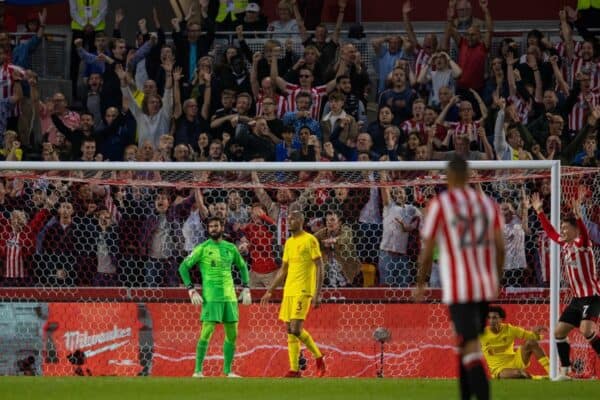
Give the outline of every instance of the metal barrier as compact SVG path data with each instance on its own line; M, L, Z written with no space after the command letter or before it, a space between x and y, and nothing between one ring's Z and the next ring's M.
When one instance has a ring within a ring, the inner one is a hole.
M369 70L369 73L374 73L374 66L377 58L371 42L374 39L396 35L406 36L406 31L402 30L393 31L385 30L365 30L366 37L362 39L347 39L348 32L343 30L340 34L340 40L344 43L351 43L355 45L361 56L363 62ZM493 56L499 53L502 40L506 38L512 38L520 46L522 54L526 51L527 43L527 30L516 28L494 31L494 36L492 42L492 47L489 54ZM237 36L235 32L219 32L216 37L214 47L214 54L218 61L228 46L237 45ZM246 41L248 45L253 52L262 52L264 43L270 38L271 34L267 32L245 32ZM292 39L292 46L295 53L301 56L303 51L302 41L298 34L285 34L277 33L274 38L281 41L284 48L285 42L288 38ZM414 30L420 43L427 34L436 34L440 42L443 38L444 30ZM556 27L549 29L545 29L541 32L550 39L554 41L559 40L559 31Z
M30 57L29 60L32 70L36 72L41 79L68 79L70 70L71 42L71 33L61 33L47 32L44 35L41 43ZM32 37L31 33L20 32L16 33L10 33L11 39L18 43L22 37Z
M33 69L41 78L54 79L68 79L69 74L71 51L71 33L63 30L62 32L49 32L45 33L42 43L31 56L30 61ZM377 57L371 44L372 39L394 35L406 35L405 30L365 30L366 37L362 39L347 39L348 31L342 31L340 35L341 41L345 43L354 43L361 56L362 60L371 73ZM295 53L301 55L304 49L299 34L286 34L280 33L273 35L268 32L245 32L246 42L253 52L262 51L265 42L272 36L281 41L283 47L287 38L292 39L292 46ZM501 41L505 38L513 38L521 47L521 52L526 51L526 39L527 31L520 28L511 28L495 31L490 55L497 55ZM218 32L215 39L213 54L218 61L229 45L237 45L237 36L235 32ZM433 33L441 40L444 33L442 29L415 29L417 37L421 42L425 35ZM543 29L542 33L551 39L556 40L560 36L557 28ZM11 39L15 41L25 36L31 36L31 33L10 33Z

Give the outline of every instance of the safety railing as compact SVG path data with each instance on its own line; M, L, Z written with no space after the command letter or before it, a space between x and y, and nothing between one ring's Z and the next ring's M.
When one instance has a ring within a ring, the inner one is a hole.
M29 62L31 69L37 73L40 78L45 79L65 79L69 76L71 45L70 33L57 33L49 32L44 34L42 41L33 53L29 57ZM18 45L21 40L26 40L32 36L32 32L19 32L17 33L10 33L10 37L12 42Z
M68 79L69 74L71 51L71 40L69 32L50 32L45 34L41 44L30 57L30 63L33 69L41 78L52 79ZM376 30L368 29L364 31L365 37L361 39L348 38L348 31L341 31L340 40L345 43L353 43L366 66L371 69L377 57L371 43L373 39L395 35L407 35L405 30ZM262 52L265 42L269 39L279 40L284 48L286 40L291 39L292 48L295 53L301 56L304 49L300 35L296 33L292 34L265 32L244 32L244 36L248 45L253 52ZM511 38L521 46L521 51L525 52L527 31L520 27L514 27L495 31L490 54L497 55L502 39ZM237 34L233 32L218 32L215 39L213 53L216 59L220 58L229 45L237 45ZM420 42L428 34L436 34L441 42L444 33L442 25L436 29L414 29ZM558 28L543 28L542 33L546 36L555 41L559 38ZM30 37L32 33L10 33L11 39L15 44L23 38ZM166 37L171 37L169 32Z

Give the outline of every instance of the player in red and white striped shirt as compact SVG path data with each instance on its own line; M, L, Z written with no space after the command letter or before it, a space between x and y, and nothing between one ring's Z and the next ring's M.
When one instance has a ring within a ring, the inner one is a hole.
M495 201L481 192L467 186L470 172L466 161L458 156L449 161L447 172L448 190L434 198L429 204L422 233L424 245L421 252L415 297L419 299L423 297L425 286L431 272L434 248L437 244L440 251L439 265L442 284L443 300L449 307L450 315L459 340L461 395L463 399L474 395L478 399L489 399L489 388L487 378L483 365L483 356L478 338L485 326L489 302L497 298L504 259L503 218L498 205Z
M555 329L555 337L557 344L557 348L562 367L559 379L569 379L570 367L570 346L567 340L567 336L572 329L579 327L580 331L599 356L600 354L600 338L597 334L596 322L600 315L600 281L596 269L597 268L591 242L589 238L587 229L583 221L581 210L582 190L579 195L572 203L572 210L575 216L566 218L562 222L560 235L552 226L543 212L543 205L538 192L532 195L531 204L537 213L542 226L550 239L560 244L562 257L562 266L566 271L573 298L561 315Z
M280 90L287 94L288 106L288 111L292 112L296 112L296 97L302 92L309 92L312 98L311 115L314 120L320 121L323 99L326 95L335 89L336 83L336 78L324 85L313 87L314 77L312 70L305 67L298 68L299 85L291 84L280 77L277 64L277 52L273 52L271 66L271 80L276 83ZM345 73L347 68L344 63L340 63L336 76L340 76Z

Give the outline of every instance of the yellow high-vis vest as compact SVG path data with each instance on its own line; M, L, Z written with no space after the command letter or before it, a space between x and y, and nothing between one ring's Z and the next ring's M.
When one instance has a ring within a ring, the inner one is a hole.
M78 14L82 20L92 21L99 15L100 11L100 0L76 0ZM71 30L83 30L85 26L82 26L74 20L72 20L71 25ZM105 22L103 19L98 25L94 27L94 31L103 31L105 28Z
M600 0L578 0L577 9L580 10L585 10L591 8L593 8L600 9Z
M222 22L226 19L227 15L231 12L231 17L232 21L236 21L237 19L235 15L229 8L229 2L220 2L218 13L215 20L218 22ZM245 10L248 4L248 0L233 0L233 6L235 10L239 10L242 12Z

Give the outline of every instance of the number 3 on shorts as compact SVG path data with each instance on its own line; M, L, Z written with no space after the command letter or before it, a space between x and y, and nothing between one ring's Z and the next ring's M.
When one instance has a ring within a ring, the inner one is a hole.
M590 306L588 305L584 305L583 308L582 317L584 320L587 316L587 313Z
M302 301L298 301L296 311L299 312L302 310Z

